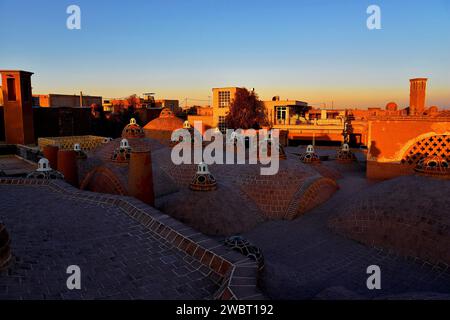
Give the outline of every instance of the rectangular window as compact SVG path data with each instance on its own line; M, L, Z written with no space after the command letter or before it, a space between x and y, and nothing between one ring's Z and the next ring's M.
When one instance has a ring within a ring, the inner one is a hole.
M30 89L30 84L28 79L22 79L21 84L21 89L23 93L23 101L27 102L30 101L30 92L29 87Z
M286 120L286 107L277 107L277 123L280 124L284 124Z
M225 121L226 117L224 116L219 116L218 126L219 130L223 133L226 133L227 128L226 123L226 119Z
M16 91L15 82L15 78L7 78L7 87L8 97L8 101L16 101Z
M219 108L229 107L230 105L231 98L230 91L219 91L218 95L219 97Z

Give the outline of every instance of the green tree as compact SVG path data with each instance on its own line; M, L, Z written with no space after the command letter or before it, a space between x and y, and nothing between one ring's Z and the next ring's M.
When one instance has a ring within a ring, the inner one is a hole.
M258 96L254 90L250 91L245 88L239 88L236 92L235 96L231 103L229 112L225 120L228 128L237 129L259 129L268 124L267 114L263 102L259 100Z

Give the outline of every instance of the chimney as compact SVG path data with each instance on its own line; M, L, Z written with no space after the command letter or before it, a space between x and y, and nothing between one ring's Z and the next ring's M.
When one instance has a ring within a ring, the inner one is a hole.
M154 189L153 184L152 165L151 154L149 150L132 150L130 160L128 174L128 189L129 195L134 197L150 205L154 206Z
M64 179L73 186L78 187L77 158L77 153L73 150L58 150L57 170L64 175Z
M58 164L58 155L59 147L56 145L47 145L43 147L43 154L45 158L49 161L51 168L57 169L58 167L57 162Z

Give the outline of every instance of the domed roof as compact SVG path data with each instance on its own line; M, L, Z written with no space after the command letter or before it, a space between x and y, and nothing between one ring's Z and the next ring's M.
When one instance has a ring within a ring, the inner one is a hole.
M116 149L120 148L122 142L125 138L118 138L106 143L101 145L92 151L89 158L98 160L104 162L109 162L113 153ZM128 146L133 150L143 151L146 150L154 151L164 147L157 141L152 139L146 138L141 138L139 139L127 139Z
M445 158L435 155L431 155L420 160L415 168L415 172L416 171L423 174L433 175L444 176L450 177L450 168L449 164Z
M398 105L394 102L389 102L388 104L387 102L386 109L387 110L389 110L394 111L398 109Z
M173 131L178 129L183 128L183 120L182 120L174 115L172 111L168 108L164 108L161 112L159 117L151 121L145 125L144 130L150 130L169 131Z
M145 137L145 135L143 129L137 124L135 119L133 118L132 117L129 124L125 126L122 132L122 138L129 139L137 138L141 138Z

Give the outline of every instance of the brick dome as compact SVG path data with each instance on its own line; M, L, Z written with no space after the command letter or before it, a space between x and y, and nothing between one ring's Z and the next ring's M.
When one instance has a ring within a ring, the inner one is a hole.
M205 233L220 235L232 235L250 230L265 219L294 219L327 199L336 191L337 187L334 181L323 176L314 167L299 162L297 158L289 155L286 160L280 161L278 173L274 175L261 175L261 164L242 164L238 165L212 164L208 165L208 172L216 179L205 181L195 181L194 191L192 188L193 178L199 169L195 163L178 165L174 164L171 158L171 148L152 138L129 139L130 148L149 148L151 152L155 201L155 207ZM129 170L128 166L109 161L112 153L119 147L121 139L116 139L97 148L84 162L80 162L81 182L82 188L94 191L128 195L127 185ZM200 192L198 186L203 191L204 182L208 182L207 192Z
M386 106L386 110L391 111L397 111L398 107L398 105L394 102L389 102Z
M439 156L434 155L423 158L419 161L414 170L422 174L435 176L450 177L450 167L448 162L446 158Z
M145 137L145 135L143 129L137 124L135 119L133 118L132 117L129 124L125 126L122 132L122 138L129 139L137 138L141 138Z
M171 110L165 107L161 112L160 116L146 124L144 127L145 136L151 138L159 140L165 144L169 144L171 136L173 131L183 128L183 120L175 116Z

